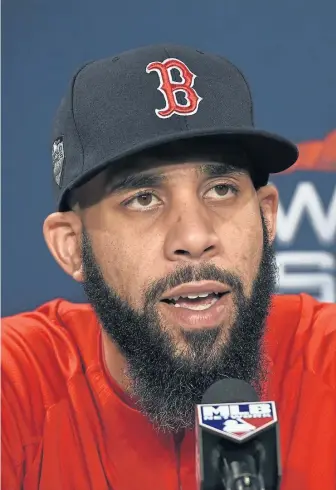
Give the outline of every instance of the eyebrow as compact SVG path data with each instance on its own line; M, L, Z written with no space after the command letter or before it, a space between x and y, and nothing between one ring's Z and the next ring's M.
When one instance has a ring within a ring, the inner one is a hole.
M248 174L248 170L242 167L239 167L222 162L218 163L214 163L202 164L197 171L201 175L205 175L209 177L219 177L229 175L244 175Z
M138 173L131 174L124 177L113 177L108 179L107 186L107 190L109 193L125 191L126 190L136 190L148 187L159 187L168 180L166 175L162 173L148 173L136 172ZM198 176L217 177L231 175L245 175L249 172L245 169L224 163L209 163L200 165L197 171Z
M140 189L146 187L159 187L167 178L162 174L146 174L139 172L141 173L132 174L125 177L115 178L108 181L107 188L108 192L119 192L125 190L135 190Z

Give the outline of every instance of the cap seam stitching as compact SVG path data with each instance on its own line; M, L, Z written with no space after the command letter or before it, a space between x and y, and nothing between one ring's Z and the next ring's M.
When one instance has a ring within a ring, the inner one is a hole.
M83 172L84 168L84 148L80 133L78 127L75 116L74 105L74 100L75 86L77 82L79 74L89 65L94 63L93 62L89 62L82 66L81 68L77 73L74 78L72 86L71 103L71 111L73 119L74 126L77 134L79 143L80 145L82 156L82 165L81 172Z

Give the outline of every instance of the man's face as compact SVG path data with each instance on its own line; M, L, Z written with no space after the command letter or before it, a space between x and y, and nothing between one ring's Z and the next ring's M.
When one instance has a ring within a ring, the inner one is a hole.
M109 337L127 361L127 375L131 381L130 390L143 412L162 430L176 430L192 426L194 405L213 382L226 376L244 379L259 388L264 371L261 340L275 278L274 254L271 247L266 224L275 219L276 194L263 191L256 192L248 173L226 164L202 159L143 166L143 171L118 173L108 183L108 192L100 201L87 207L82 213L82 255L85 291ZM88 185L85 192L93 195L106 179L104 174Z

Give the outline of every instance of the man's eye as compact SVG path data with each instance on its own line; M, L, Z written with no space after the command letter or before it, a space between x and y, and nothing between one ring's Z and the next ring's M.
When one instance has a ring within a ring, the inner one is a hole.
M238 193L238 189L234 186L230 184L217 184L208 191L207 190L206 195L207 199L208 197L216 199L221 198L228 198L233 196L231 195L235 195Z
M144 210L147 208L151 208L155 206L160 202L158 198L152 193L148 192L144 192L142 193L137 195L127 201L124 205L131 209L136 210Z

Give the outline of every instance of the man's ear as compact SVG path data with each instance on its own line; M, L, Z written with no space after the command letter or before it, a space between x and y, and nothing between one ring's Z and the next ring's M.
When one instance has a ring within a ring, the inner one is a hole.
M77 281L82 283L83 279L81 245L82 223L80 217L75 213L71 211L70 212L54 213L48 216L45 220L43 227L43 232L45 240L50 251L56 261L66 273L73 277Z
M275 238L276 234L277 216L279 197L277 189L272 185L268 185L260 188L257 192L260 207L263 213L268 231L269 238L272 243Z

